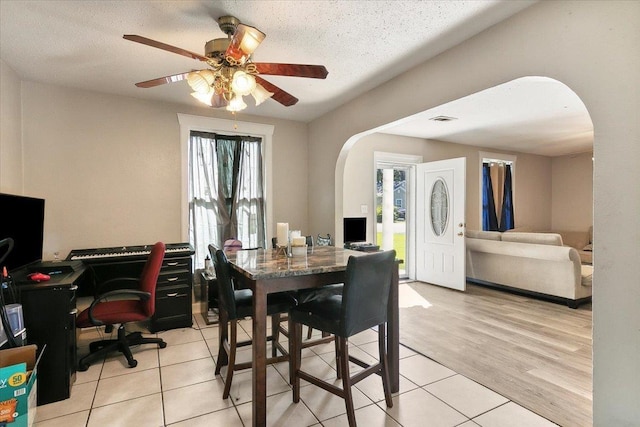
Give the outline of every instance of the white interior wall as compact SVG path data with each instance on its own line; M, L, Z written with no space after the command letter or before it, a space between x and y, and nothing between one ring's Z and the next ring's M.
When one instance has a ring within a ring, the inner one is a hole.
M1 114L0 127L0 192L15 194L21 194L23 188L22 165L22 148L21 127L22 123L21 110L21 82L18 75L4 61L0 60L0 110Z
M552 158L552 206L553 204L551 230L586 231L593 223L593 157L592 152L556 157Z

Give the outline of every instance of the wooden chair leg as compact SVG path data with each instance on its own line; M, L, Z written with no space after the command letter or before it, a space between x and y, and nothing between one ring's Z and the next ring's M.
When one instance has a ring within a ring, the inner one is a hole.
M230 323L230 339L228 359L227 372L223 394L223 399L227 399L229 397L231 384L235 367L236 352L237 346L237 320L232 320Z
M279 313L278 313L271 316L272 324L272 334L273 338L271 343L272 345L272 357L276 357L277 355L278 348L277 344L279 343L280 327L281 318Z
M386 324L378 325L378 336L379 356L379 360L381 364L381 374L386 404L389 408L393 407L393 403L390 390L390 379L388 365L388 360L386 348L386 336L385 332Z
M342 378L340 361L341 348L340 350L340 341L338 337L337 336L334 340L335 348L335 354L334 356L336 361L337 379L341 379Z
M294 368L294 352L296 351L295 340L294 342L295 336L295 325L290 316L289 316L287 320L288 338L289 365L289 383L293 386L294 376L293 378Z
M228 364L228 356L225 350L224 343L228 343L228 318L227 313L223 310L219 310L219 347L215 370L215 375L220 374L221 368Z
M312 327L308 327L307 335L307 339L311 339L312 337L313 328Z
M292 366L290 374L293 391L293 402L298 403L300 399L300 378L298 374L301 366L301 354L302 332L302 325L298 323L292 322L292 327L293 329L288 340L293 341L292 349L289 357L293 359L291 363Z
M340 345L339 368L342 375L342 383L345 403L349 427L355 427L356 425L355 412L352 395L351 384L351 379L349 371L349 366L348 343L347 338L339 337L336 339L340 341Z

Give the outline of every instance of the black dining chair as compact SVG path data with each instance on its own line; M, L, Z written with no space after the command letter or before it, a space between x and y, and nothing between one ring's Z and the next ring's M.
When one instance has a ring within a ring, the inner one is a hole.
M223 399L228 399L234 371L251 368L253 362L236 363L236 356L237 348L253 344L251 340L237 341L237 329L239 320L252 316L253 296L251 290L247 289L236 290L231 275L230 264L223 250L216 250L214 258L214 265L218 288L218 297L220 316L228 321L230 330L227 338L223 340L220 344L215 371L215 375L220 374L224 358L228 360ZM271 341L273 349L272 356L265 363L273 363L289 360L289 351L283 347L279 341L280 332L289 335L288 331L282 328L280 317L281 313L287 313L297 302L288 292L268 294L267 301L267 315L272 316L272 335L267 337L267 341ZM276 356L279 348L284 356Z
M342 293L342 283L338 284L331 284L318 288L302 289L296 292L296 296L295 297L298 302L306 302L324 295L337 294ZM321 338L312 341L313 328L309 327L307 334L307 341L303 343L303 348L304 348L332 341L333 338L327 333L323 333ZM312 248L314 244L314 240L312 235L308 235L304 237L308 248ZM272 248L277 249L277 237L272 237ZM282 323L289 320L286 316L281 318ZM330 235L327 235L329 240L330 242Z
M349 256L342 294L320 297L293 307L289 313L293 329L290 335L293 395L293 401L297 403L300 399L300 380L303 379L344 399L346 407L349 426L354 427L356 423L351 387L371 374L379 374L382 378L383 388L387 407L393 407L390 389L390 383L386 347L386 332L388 301L396 254L395 250L391 250L358 256ZM338 376L342 378L342 388L321 379L301 369L302 324L336 335L338 367ZM379 358L377 363L370 365L350 355L348 348L348 338L370 328L377 328L378 336ZM349 370L349 361L365 368L351 377Z

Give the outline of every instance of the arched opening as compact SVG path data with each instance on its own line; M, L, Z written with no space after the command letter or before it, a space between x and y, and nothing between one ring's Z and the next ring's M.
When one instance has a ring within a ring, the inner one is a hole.
M593 222L593 124L584 104L570 88L555 79L543 77L523 77L353 136L342 148L336 167L336 235L341 237L341 218L361 213L357 208L375 205L375 152L421 156L425 162L456 157L467 157L467 196L466 211L467 229L481 230L482 160L489 154L498 154L518 164L514 171L514 196L516 228L529 231L565 231L587 235ZM431 304L423 301L424 295L416 294L416 308L404 307L415 316L430 309ZM442 363L450 363L451 358L439 361L436 354L426 354ZM409 210L406 220L409 225L408 236L412 233ZM589 311L588 322L591 327L590 304L581 308ZM369 209L369 219L375 221L375 212ZM591 390L591 373L588 369L588 386ZM438 319L430 316L430 324ZM559 305L570 314L570 309ZM412 277L409 266L408 277ZM495 384L484 384L494 388Z

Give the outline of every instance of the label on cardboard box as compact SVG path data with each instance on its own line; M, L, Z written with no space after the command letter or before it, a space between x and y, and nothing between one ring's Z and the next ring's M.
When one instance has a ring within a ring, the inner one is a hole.
M0 351L0 426L8 425L18 427L32 426L35 416L36 402L37 361L35 359L36 345L18 347Z

